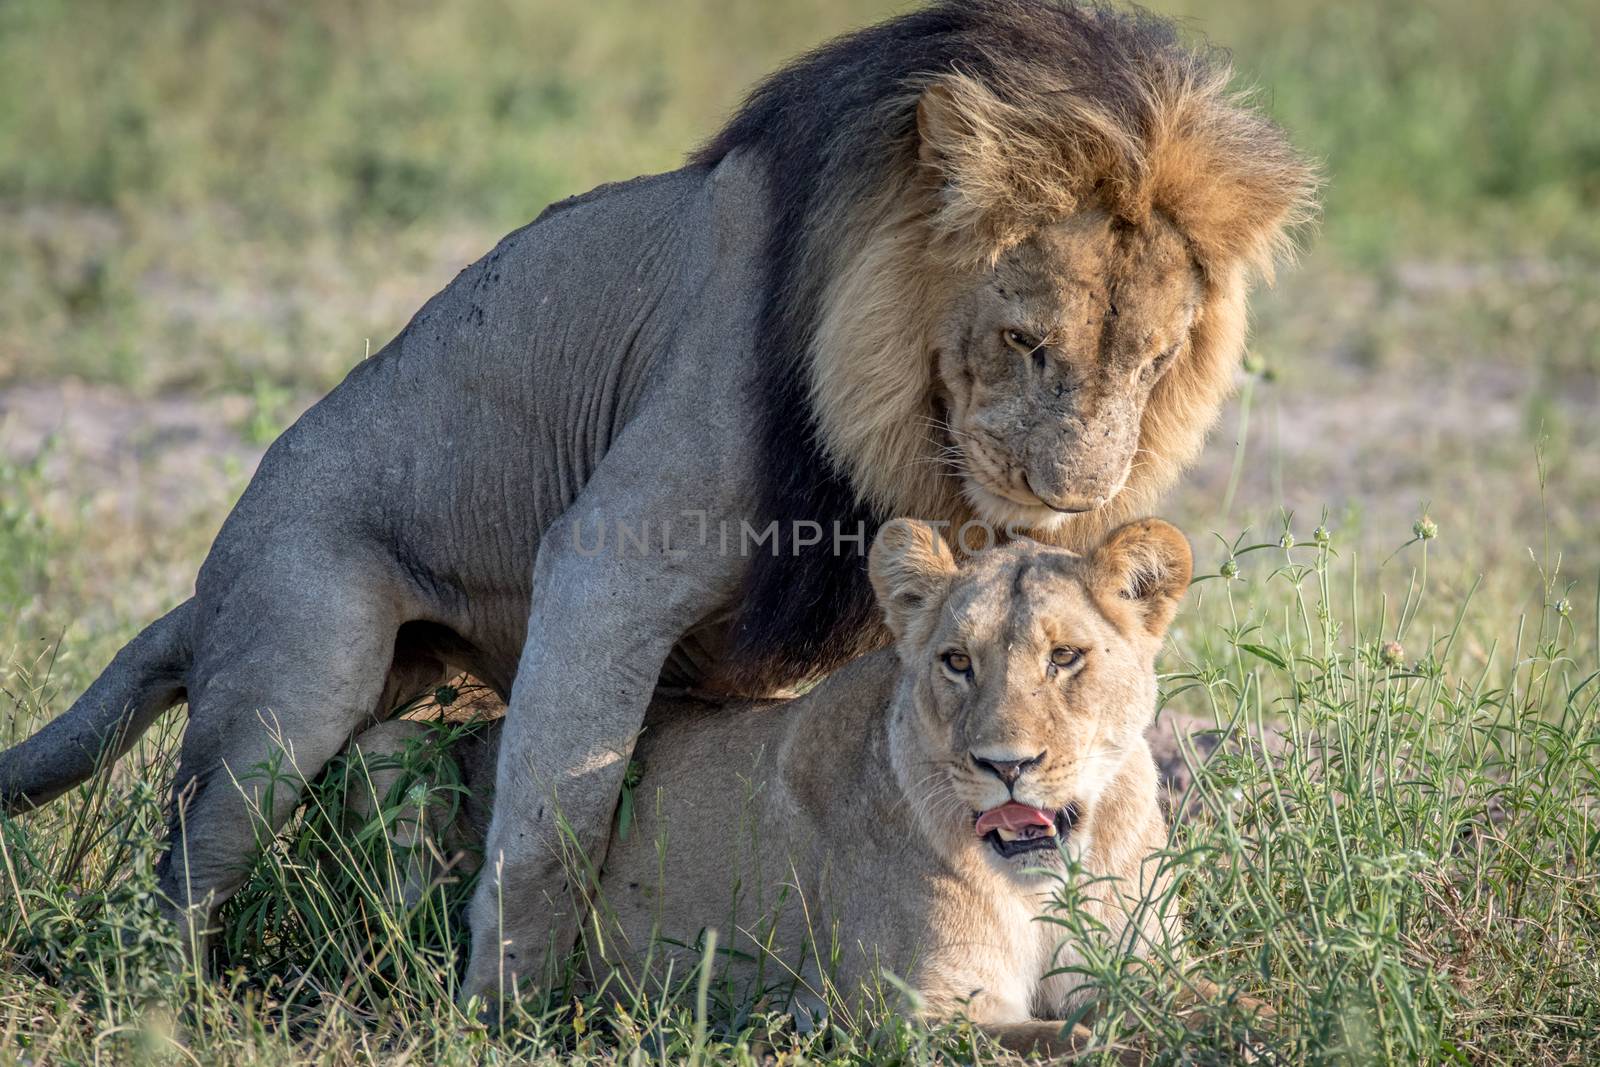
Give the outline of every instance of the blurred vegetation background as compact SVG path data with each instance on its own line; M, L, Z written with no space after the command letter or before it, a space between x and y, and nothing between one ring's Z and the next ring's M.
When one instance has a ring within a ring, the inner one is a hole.
M410 306L486 240L527 220L545 203L602 182L672 167L728 114L748 86L785 59L835 33L908 8L873 0L512 2L508 0L316 4L253 0L218 5L173 0L10 0L0 7L0 187L8 268L0 295L0 374L34 376L71 373L141 387L247 381L263 373L289 387L332 385L364 344L394 334ZM1240 74L1304 148L1327 162L1327 213L1318 247L1367 268L1403 257L1590 255L1600 229L1600 122L1595 122L1600 7L1587 0L1314 3L1310 0L1167 0L1156 5L1233 51Z
M7 0L0 7L0 503L10 516L0 547L1 639L46 640L76 628L63 668L72 681L79 651L96 663L138 622L186 594L198 560L263 448L303 407L396 333L427 296L547 203L606 181L671 168L721 123L751 84L798 51L910 5L859 0L676 0L378 2ZM1600 5L1592 1L1388 0L1164 0L1156 6L1232 52L1240 79L1326 169L1325 216L1299 266L1257 297L1255 340L1242 392L1201 466L1168 508L1200 543L1208 529L1275 526L1288 508L1309 528L1325 507L1364 543L1387 552L1426 506L1443 525L1463 584L1514 562L1520 590L1530 544L1547 536L1570 553L1567 571L1599 562L1600 452L1593 439L1600 351ZM1553 491L1541 493L1536 448Z

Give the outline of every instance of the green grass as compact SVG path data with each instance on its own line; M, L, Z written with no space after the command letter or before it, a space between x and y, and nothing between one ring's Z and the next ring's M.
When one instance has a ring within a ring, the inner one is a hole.
M1232 49L1241 77L1326 170L1326 215L1300 267L1258 298L1249 375L1202 465L1163 509L1192 535L1205 574L1175 629L1164 686L1174 707L1216 716L1236 740L1198 776L1193 810L1170 845L1197 962L1214 981L1272 1003L1279 1022L1250 1032L1290 1062L1585 1063L1600 1055L1599 698L1600 526L1600 123L1600 9L1591 3L1175 0L1155 4ZM754 79L803 47L905 5L847 0L535 3L313 4L10 0L0 15L0 411L0 492L0 741L18 736L65 707L138 627L181 597L260 446L496 238L560 195L674 164L719 123ZM0 832L0 1063L755 1061L765 1023L711 986L701 1012L695 982L618 1014L591 998L551 997L494 1033L451 1007L463 941L459 884L398 918L385 903L396 860L375 828L351 832L338 808L351 771L336 767L230 908L213 986L184 971L152 909L154 848L178 716L102 784ZM1102 953L1100 1036L1144 1035L1169 1058L1230 1063L1244 1018L1226 1007L1180 1034L1165 984ZM838 1063L990 1058L960 1026L929 1036L879 1006L845 1027L767 1041L780 1058ZM88 429L31 419L26 406L75 380L104 386L71 402L142 424L159 403L187 405L229 446L114 430L110 458ZM1439 536L1401 547L1425 511ZM1259 737L1282 730L1286 750L1266 759Z

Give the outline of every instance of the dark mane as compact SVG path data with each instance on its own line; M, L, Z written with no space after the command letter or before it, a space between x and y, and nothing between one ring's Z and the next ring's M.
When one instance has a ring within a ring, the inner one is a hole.
M695 164L714 165L735 150L755 151L769 167L771 210L766 301L759 332L762 402L765 408L763 523L777 519L781 538L775 555L763 551L752 559L732 633L731 684L745 692L763 692L825 671L886 640L866 577L865 550L879 522L894 516L875 514L826 455L811 407L804 365L822 313L831 251L852 221L847 205L884 187L887 176L917 171L916 98L930 78L959 72L986 84L1001 100L1038 103L1041 90L1067 93L1136 132L1150 127L1151 69L1208 70L1209 55L1184 47L1172 23L1142 12L1044 0L946 0L903 17L834 39L759 84L727 126L691 158ZM868 541L853 558L834 558L831 534L836 523L849 532L864 523ZM824 525L823 544L793 554L791 524L805 519Z

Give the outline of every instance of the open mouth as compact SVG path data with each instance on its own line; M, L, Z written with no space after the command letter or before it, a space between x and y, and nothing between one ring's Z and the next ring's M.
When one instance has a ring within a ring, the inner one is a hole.
M975 832L1002 857L1007 858L1030 852L1057 847L1064 840L1079 818L1078 808L1073 803L1054 810L1042 809L1012 801L975 815Z

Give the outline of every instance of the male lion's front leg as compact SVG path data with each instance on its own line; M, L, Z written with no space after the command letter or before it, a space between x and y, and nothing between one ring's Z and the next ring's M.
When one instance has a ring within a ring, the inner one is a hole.
M546 961L566 954L576 942L583 885L570 876L601 860L628 759L662 667L683 634L734 602L747 562L706 531L752 515L759 488L756 448L762 415L751 399L755 325L765 290L765 184L759 165L738 155L719 166L690 210L702 226L681 228L685 274L675 280L674 300L697 310L678 324L670 349L659 354L639 388L640 402L573 503L541 537L534 568L528 629L509 703L496 772L496 794L479 884L470 913L473 941L462 997L504 995L521 978L543 978ZM673 524L672 548L662 548L663 522Z
M680 636L735 595L742 563L700 547L642 550L612 538L620 522L637 531L647 517L659 540L660 518L678 515L685 502L642 492L615 492L596 487L546 532L537 555L527 636L507 712L497 765L494 805L478 887L470 912L472 946L462 997L500 999L525 980L543 981L576 942L590 875L603 857L615 806L634 742L665 660ZM603 549L594 550L600 528L609 530Z

